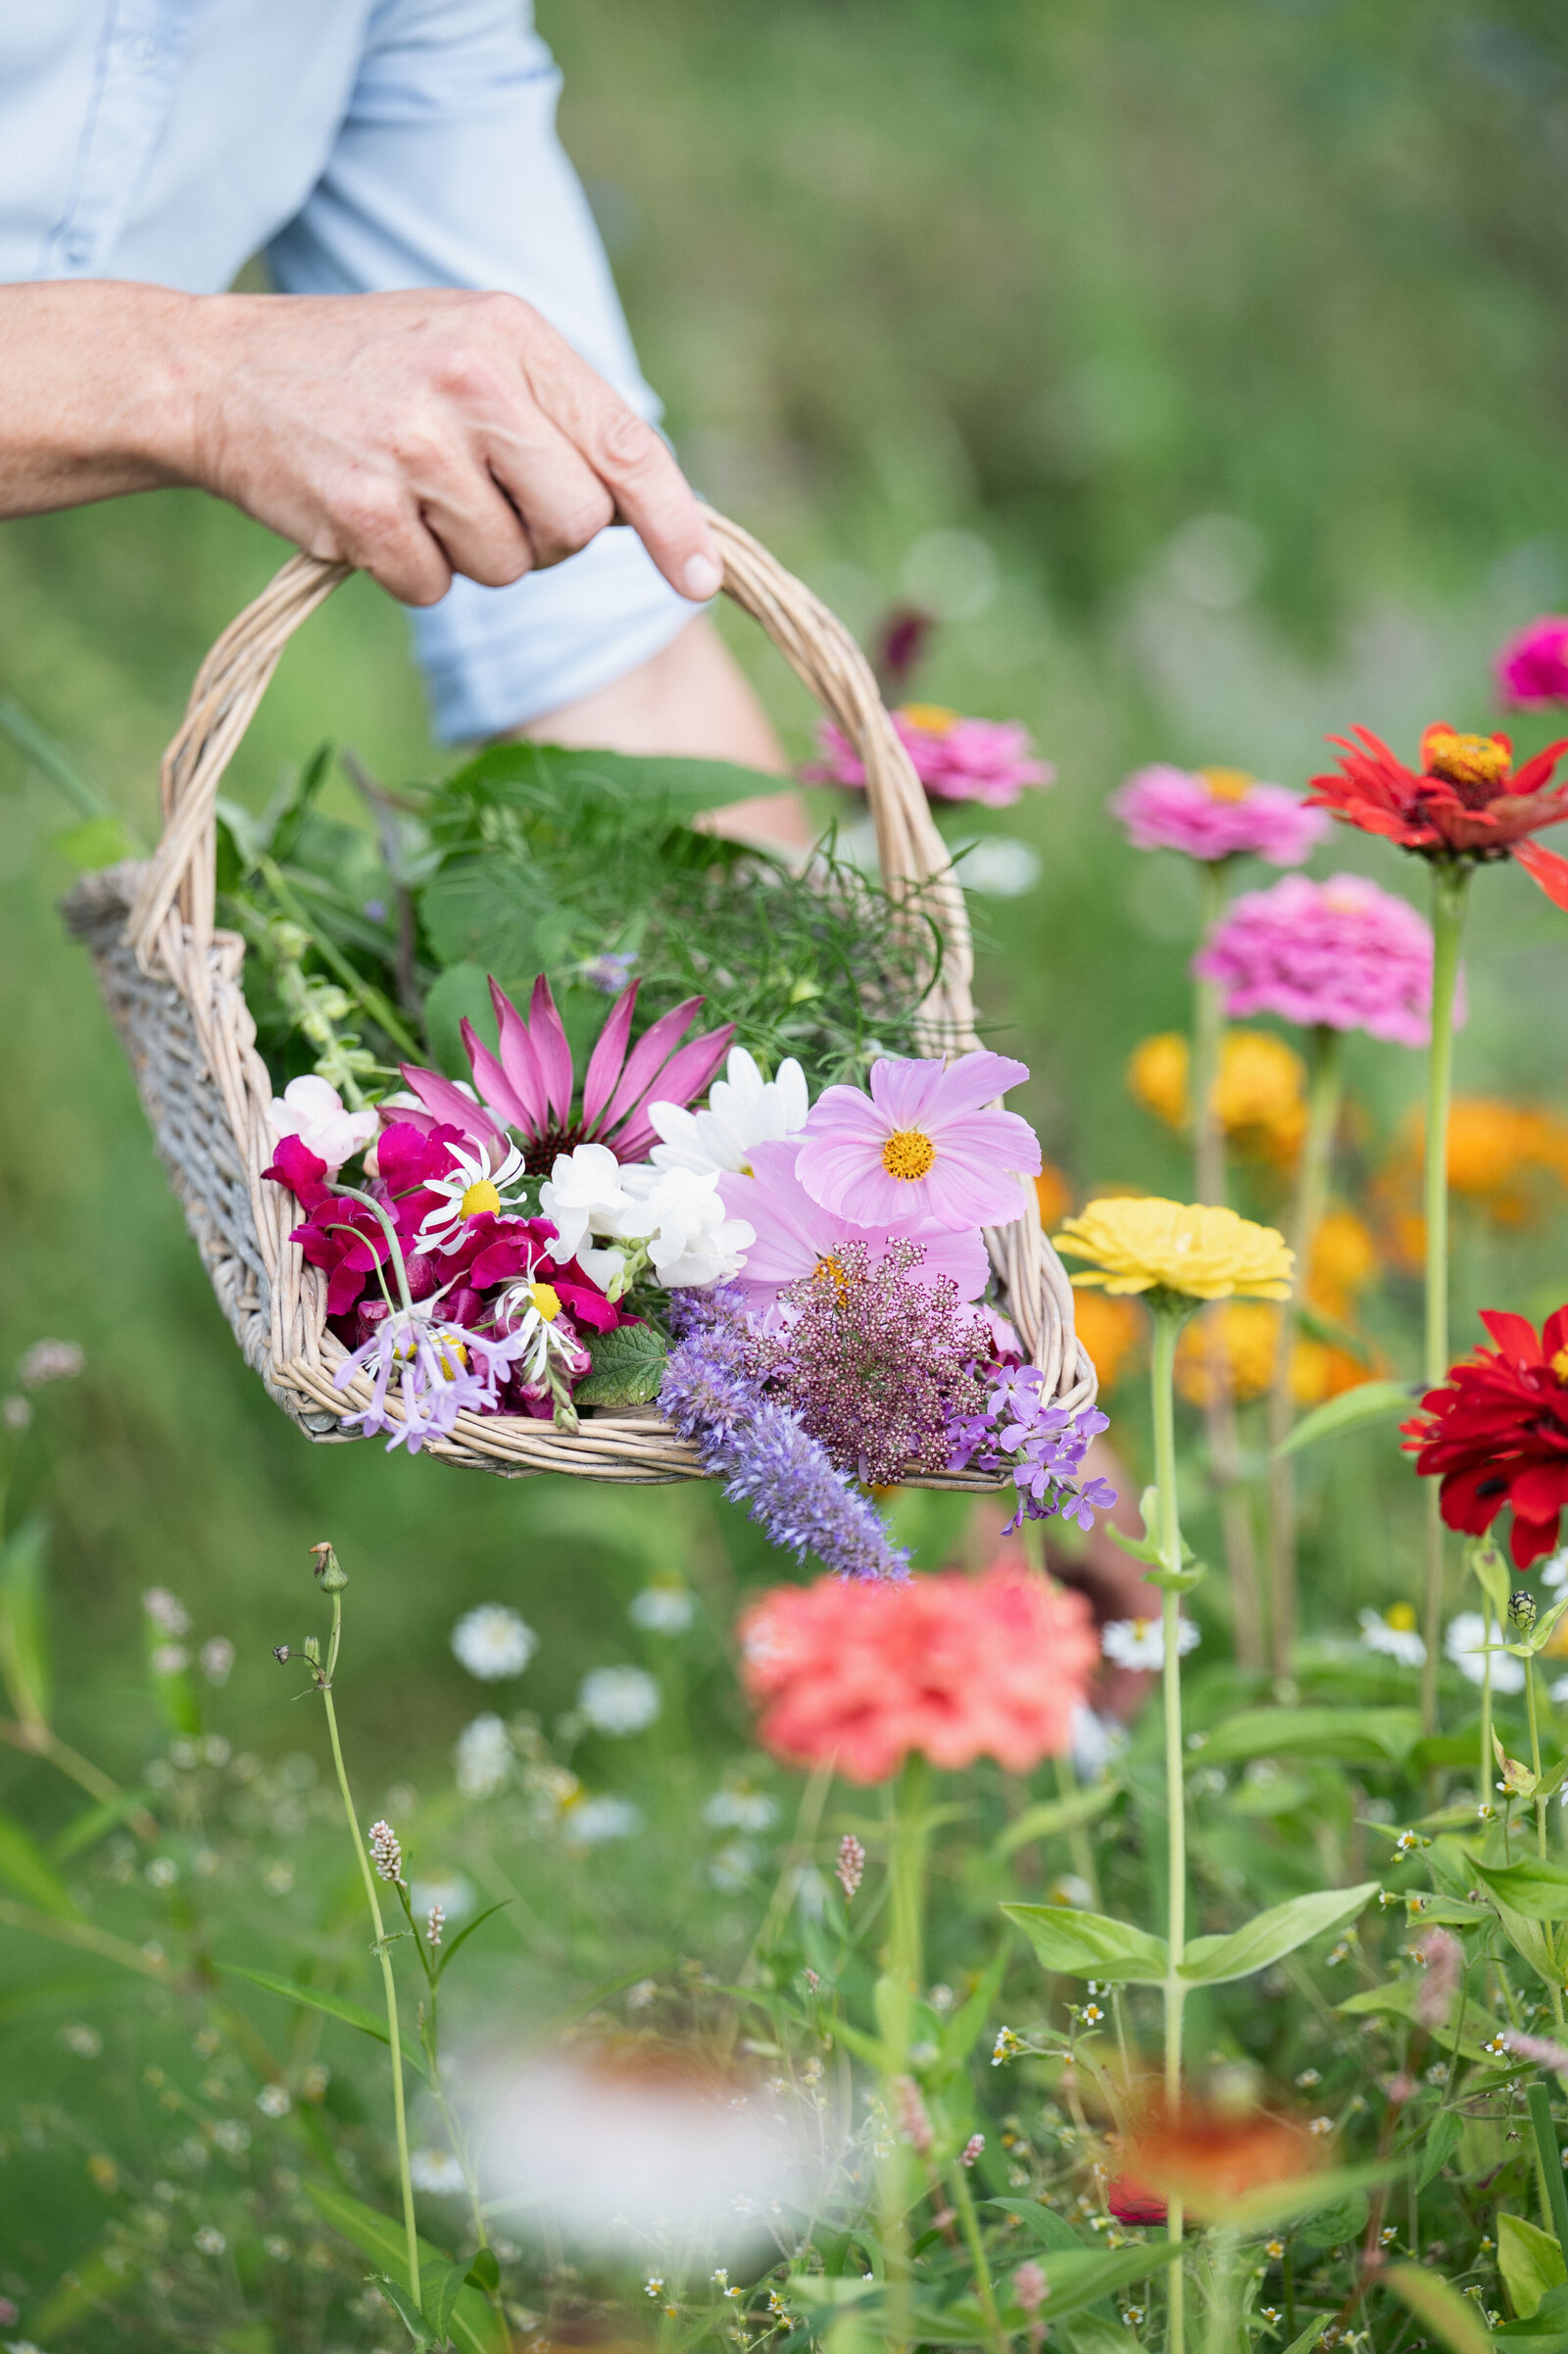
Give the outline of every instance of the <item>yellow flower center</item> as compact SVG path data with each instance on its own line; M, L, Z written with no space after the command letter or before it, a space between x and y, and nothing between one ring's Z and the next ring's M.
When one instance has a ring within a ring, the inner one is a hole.
M929 704L915 703L902 707L901 715L912 726L925 734L940 738L949 734L957 723L959 715L954 709Z
M561 1312L562 1303L558 1293L552 1285L542 1281L533 1283L529 1287L531 1303L544 1321L552 1323Z
M1412 1605L1405 1601L1395 1601L1385 1613L1385 1623L1391 1630L1401 1633L1415 1632L1418 1623L1416 1613Z
M1561 1385L1568 1386L1568 1347L1557 1351L1549 1361L1550 1370Z
M1511 760L1508 749L1494 738L1446 731L1430 733L1425 749L1428 773L1457 785L1496 785L1506 778Z
M1225 766L1208 766L1198 771L1213 800L1221 803L1236 804L1245 800L1254 780L1248 772Z
M461 1343L448 1339L442 1341L437 1349L437 1354L444 1380L449 1382L457 1379L460 1372L466 1368L468 1360L466 1349Z
M467 1219L486 1213L500 1215L502 1205L499 1190L490 1179L484 1178L468 1186L462 1197L460 1207L462 1216Z
M918 1129L895 1131L887 1138L882 1151L882 1164L889 1175L902 1181L914 1181L925 1178L936 1160L936 1149L931 1139Z

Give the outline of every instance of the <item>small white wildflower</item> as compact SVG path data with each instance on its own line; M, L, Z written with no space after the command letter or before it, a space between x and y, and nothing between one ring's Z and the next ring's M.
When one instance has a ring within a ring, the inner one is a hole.
M425 2191L440 2194L462 2193L466 2186L462 2168L457 2158L450 2150L426 2146L412 2152L410 2158L410 2174L415 2186Z
M178 1598L166 1588L154 1586L144 1591L142 1596L142 1608L162 1634L172 1638L179 1638L189 1634L191 1623L188 1612Z
M188 1664L189 1654L183 1645L173 1643L155 1644L150 1654L150 1663L154 1673L161 1676L172 1676L180 1674Z
M150 1885L161 1889L172 1886L178 1880L178 1867L174 1860L167 1856L156 1856L145 1867L145 1876Z
M499 1603L487 1603L468 1610L456 1622L451 1635L451 1648L459 1661L474 1678L491 1683L521 1675L536 1651L538 1638L517 1613Z
M684 1633L691 1627L696 1615L696 1598L689 1588L677 1580L656 1579L633 1597L627 1611L632 1623L643 1631L673 1637Z
M768 1793L740 1787L719 1790L704 1804L703 1819L710 1827L760 1833L768 1830L778 1818L778 1802Z
M1467 1611L1457 1614L1446 1628L1445 1654L1466 1680L1477 1687L1485 1684L1489 1655L1494 1693L1516 1694L1525 1688L1525 1664L1504 1649L1494 1649L1488 1653L1486 1621L1480 1612Z
M215 1688L220 1688L226 1684L235 1662L235 1646L226 1637L218 1636L211 1639L203 1644L198 1655L201 1671L206 1681Z
M207 2225L199 2228L194 2234L193 2244L203 2254L216 2257L225 2252L227 2244L224 2234L213 2226Z
M76 2055L85 2058L97 2058L103 2050L103 2038L98 2030L89 2025L82 2023L68 2026L60 2031L60 2039L65 2048Z
M1160 1619L1138 1619L1113 1620L1102 1627L1101 1640L1102 1655L1115 1665L1126 1669L1158 1672L1163 1666L1163 1633ZM1182 1618L1178 1623L1177 1643L1179 1654L1184 1656L1199 1644L1201 1633L1195 1621Z
M477 1799L492 1794L507 1783L512 1765L512 1746L501 1717L487 1712L473 1719L463 1731L455 1746L456 1781L461 1794Z
M585 1719L597 1732L613 1737L628 1737L644 1731L656 1721L662 1710L662 1695L656 1679L641 1667L628 1665L596 1667L583 1678L578 1694L578 1708Z
M1401 1665L1417 1669L1424 1664L1426 1653L1424 1641L1418 1631L1415 1612L1407 1602L1395 1601L1383 1615L1370 1607L1363 1607L1358 1614L1362 1643L1370 1650L1393 1658Z
M256 2106L265 2115L272 2119L279 2119L288 2114L291 2104L289 2094L280 2084L270 2083L262 2087L256 2097Z
M23 1390L35 1391L55 1382L78 1378L84 1369L85 1355L80 1346L74 1342L45 1338L31 1345L24 1354L17 1368L17 1378Z
M642 1811L630 1799L612 1793L576 1797L562 1816L562 1833L567 1845L591 1847L634 1837L641 1831L644 1821Z

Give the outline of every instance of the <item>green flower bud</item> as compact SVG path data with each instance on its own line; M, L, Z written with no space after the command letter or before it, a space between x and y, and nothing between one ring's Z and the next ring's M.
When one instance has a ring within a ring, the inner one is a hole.
M338 1593L347 1587L348 1580L340 1565L330 1543L324 1541L312 1548L316 1579L321 1590L328 1593Z
M319 1666L320 1651L318 1639L313 1634L305 1638L303 1645L304 1656L314 1666Z
M1527 1590L1518 1590L1511 1594L1508 1606L1508 1617L1511 1626L1522 1636L1528 1636L1534 1627L1538 1614L1538 1607L1534 1597Z

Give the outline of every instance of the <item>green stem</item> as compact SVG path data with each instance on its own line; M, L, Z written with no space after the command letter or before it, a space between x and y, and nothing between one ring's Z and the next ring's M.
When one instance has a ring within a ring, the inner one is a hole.
M1269 1405L1270 1609L1272 1669L1276 1678L1291 1674L1297 1627L1297 1536L1294 1457L1280 1453L1294 1421L1292 1367L1297 1325L1296 1302L1305 1296L1314 1242L1324 1211L1343 1089L1342 1033L1323 1024L1313 1031L1312 1071L1307 1123L1296 1184L1290 1238L1295 1253L1294 1295L1281 1313L1278 1352Z
M416 1057L422 1052L418 1041L377 987L362 976L329 939L313 923L273 859L264 853L258 860L258 868L286 915L310 936L311 945L347 993L381 1029L402 1054Z
M976 2287L981 2310L999 2354L1007 2354L1008 2339L1002 2326L977 2213L966 2171L962 2166L955 2166L950 2179L961 2229L974 2270Z
M416 2307L421 2307L418 2244L410 2163L401 2041L395 1982L373 1875L352 1798L332 1701L331 1679L338 1653L341 1631L341 1594L332 1594L333 1622L327 1665L320 1685L336 1773L349 1829L375 1932L375 1947L382 1972L390 2048L396 2133L406 2235L410 2292Z
M1480 1753L1479 1806L1485 1807L1490 1804L1493 1782L1495 1770L1493 1752L1493 1656L1491 1648L1494 1633L1493 1613L1490 1596L1483 1593L1484 1661Z
M1424 1200L1426 1234L1424 1378L1431 1387L1443 1382L1449 1363L1448 1328L1447 1138L1451 1096L1454 1002L1470 876L1468 862L1433 864L1433 921L1434 951L1425 1146ZM1429 1484L1423 1621L1426 1654L1422 1691L1423 1732L1436 1733L1438 1669L1443 1594L1444 1549L1439 1482Z
M1533 1653L1525 1661L1527 1705L1532 1750L1532 1769L1539 1787L1542 1771L1542 1764L1537 1706L1535 1660ZM1546 1831L1545 1800L1537 1793L1535 1800L1539 1858L1544 1861L1546 1853Z
M896 2143L881 2172L882 2236L887 2291L888 2344L893 2350L907 2347L911 2337L911 2281L906 2217L910 2198L907 2181L909 2154L897 2139L897 2101L893 2081L907 2075L913 1999L922 1978L922 1911L927 1821L927 1765L922 1755L909 1752L895 1790L889 1831L890 1925L883 2028L887 2058L884 2091L889 2133Z
M1170 1584L1162 1592L1168 1889L1168 1965L1164 1990L1165 2031L1164 2084L1167 2111L1174 2115L1181 2103L1182 2030L1186 1984L1178 1972L1186 1941L1186 1863L1184 1765L1180 1685L1179 1592ZM1190 1310L1186 1302L1171 1301L1153 1306L1154 1324L1151 1378L1155 1475L1158 1496L1158 1545L1163 1572L1173 1580L1182 1570L1182 1544L1179 1518L1174 1420L1173 1372L1177 1338ZM1169 2269L1168 2354L1184 2354L1184 2292L1181 2257ZM1168 2205L1168 2238L1179 2246L1183 2231L1183 2206L1173 2198Z
M1539 2081L1528 2088L1527 2099L1539 2160L1547 2196L1550 2228L1554 2230L1566 2261L1568 2257L1568 2189L1564 2183L1564 2171L1551 2115L1549 2088Z
M1215 1098L1220 1071L1225 1024L1225 997L1223 984L1199 978L1194 984L1194 1030L1192 1081L1196 1200L1205 1203L1223 1203L1225 1192L1224 1129ZM1200 862L1200 945L1203 946L1223 913L1226 896L1226 860Z

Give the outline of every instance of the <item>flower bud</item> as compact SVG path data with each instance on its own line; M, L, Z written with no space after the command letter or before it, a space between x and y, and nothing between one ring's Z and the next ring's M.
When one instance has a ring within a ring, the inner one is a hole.
M322 1591L335 1594L346 1588L348 1580L339 1563L331 1544L324 1541L312 1548L317 1582Z
M1535 1626L1538 1614L1538 1607L1534 1596L1526 1590L1518 1590L1511 1594L1508 1606L1508 1618L1511 1626L1522 1636L1528 1636Z
M318 1639L313 1634L304 1639L303 1648L304 1656L312 1666L319 1666L320 1650Z

